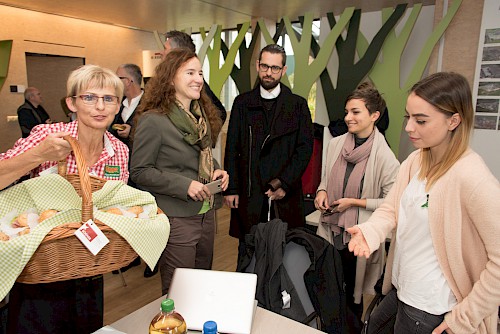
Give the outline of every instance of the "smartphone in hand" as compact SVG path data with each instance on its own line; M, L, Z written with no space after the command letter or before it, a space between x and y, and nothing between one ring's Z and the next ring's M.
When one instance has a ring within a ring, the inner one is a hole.
M332 205L323 212L323 216L324 215L326 216L331 215L338 212L337 209L339 205L340 204L334 204L336 205Z
M222 191L222 179L218 179L205 185L208 189L212 195L218 193Z

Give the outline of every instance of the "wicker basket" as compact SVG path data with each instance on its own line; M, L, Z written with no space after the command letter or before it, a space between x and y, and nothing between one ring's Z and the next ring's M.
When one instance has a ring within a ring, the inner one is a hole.
M95 257L73 234L82 224L82 222L75 222L64 224L56 227L47 234L17 280L22 283L47 283L92 276L116 270L131 263L137 255L130 245L121 236L108 226L97 220L93 220L110 241ZM66 161L59 161L58 172L70 182L82 198L82 221L93 219L93 213L92 192L102 188L106 180L89 175L79 144L75 138L66 135L65 139L71 144L75 156L79 174L67 175L66 171L67 167Z

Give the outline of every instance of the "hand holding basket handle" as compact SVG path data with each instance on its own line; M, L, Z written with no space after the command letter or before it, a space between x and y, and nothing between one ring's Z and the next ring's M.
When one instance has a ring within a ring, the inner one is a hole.
M66 178L74 186L78 193L82 198L82 223L94 218L93 217L93 211L92 192L97 189L92 190L91 180L86 163L83 157L83 153L77 139L69 135L63 137L71 146L74 153L78 171L79 178L74 175L67 175L67 159L58 161L58 174ZM98 189L101 189L105 182L105 179L104 182L98 182Z
M92 255L74 235L75 231L85 222L93 218L93 210L92 193L102 188L107 180L89 175L88 168L81 149L76 139L70 136L66 136L63 138L70 143L74 153L79 174L67 174L67 164L66 160L58 162L58 173L69 181L82 198L82 213L80 222L69 222L55 227L46 235L17 280L23 283L47 283L85 277L89 277L119 269L127 265L137 257L136 253L124 238L107 225L95 219L95 223L107 237L110 241L96 256Z

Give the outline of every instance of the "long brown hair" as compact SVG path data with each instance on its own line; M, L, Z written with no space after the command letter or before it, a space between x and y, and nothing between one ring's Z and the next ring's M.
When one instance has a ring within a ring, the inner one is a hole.
M136 124L141 115L147 111L152 112L156 112L167 115L170 111L170 107L176 102L175 88L173 84L174 78L181 66L197 55L189 49L182 48L171 50L166 56L164 60L156 67L154 76L147 83L144 94L135 117ZM213 146L216 144L217 138L222 127L222 122L218 110L207 95L203 89L200 96L199 102L207 117L207 120L210 125Z
M421 180L427 178L427 190L457 162L468 148L473 124L473 111L472 96L469 84L463 75L451 72L440 72L429 76L416 83L411 89L410 93L413 93L423 99L434 107L438 111L450 117L457 112L461 119L460 124L452 131L449 146L441 162L433 167L432 162L430 147L421 149L421 166L419 177Z

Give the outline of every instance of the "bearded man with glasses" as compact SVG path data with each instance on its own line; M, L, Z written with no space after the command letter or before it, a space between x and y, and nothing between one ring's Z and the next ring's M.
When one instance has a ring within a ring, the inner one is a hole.
M252 226L272 219L276 213L290 227L305 226L301 177L309 162L313 147L313 129L310 111L306 99L292 93L290 89L280 82L287 69L285 50L280 46L272 43L261 50L256 66L259 78L259 85L251 91L240 94L234 101L228 128L224 166L231 177L228 188L225 192L225 202L231 210L230 235L239 239L239 260L245 249L244 238Z

